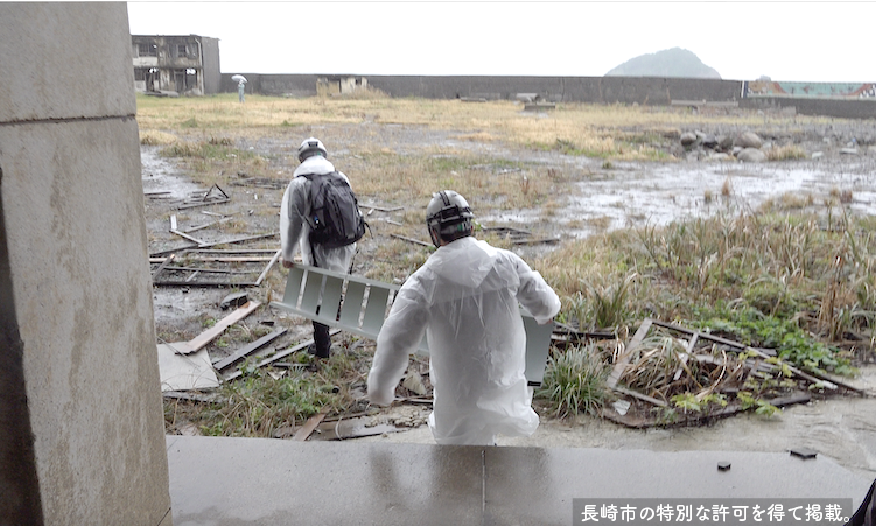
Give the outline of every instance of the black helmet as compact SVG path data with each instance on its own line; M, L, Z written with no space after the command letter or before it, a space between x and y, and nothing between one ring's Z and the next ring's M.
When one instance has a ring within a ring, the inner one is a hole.
M456 192L451 190L443 190L434 194L432 199L427 207L427 224L434 246L439 247L442 241L451 241L471 235L471 221L474 217L466 200Z

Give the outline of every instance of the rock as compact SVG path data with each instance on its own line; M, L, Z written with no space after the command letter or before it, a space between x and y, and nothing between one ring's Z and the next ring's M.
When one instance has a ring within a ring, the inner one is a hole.
M754 148L758 149L762 147L763 142L758 135L752 132L746 132L739 135L736 144L744 149L747 148Z
M725 151L730 151L734 146L734 141L733 137L721 135L717 137L719 148Z
M714 135L705 135L701 138L701 142L702 146L706 148L713 149L717 147L718 143L717 139Z
M753 163L764 162L766 159L766 155L761 150L754 148L745 148L736 156L738 161L745 162L749 162Z
M694 133L687 132L680 135L680 143L685 147L690 147L696 142L697 138Z
M818 152L814 152L812 155L812 159L818 159L822 157L823 156L823 152L819 151Z
M240 293L236 294L227 295L218 306L222 309L228 309L232 307L236 308L247 303L248 299L248 295L245 293Z
M845 155L857 155L858 153L856 148L843 148L840 150L840 154Z

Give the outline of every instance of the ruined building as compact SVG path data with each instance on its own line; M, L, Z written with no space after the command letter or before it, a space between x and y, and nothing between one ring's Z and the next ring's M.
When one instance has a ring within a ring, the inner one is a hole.
M220 84L219 50L218 45L219 39L194 35L184 36L154 36L132 35L134 78L134 91L160 93L174 92L178 94L199 95L218 93Z

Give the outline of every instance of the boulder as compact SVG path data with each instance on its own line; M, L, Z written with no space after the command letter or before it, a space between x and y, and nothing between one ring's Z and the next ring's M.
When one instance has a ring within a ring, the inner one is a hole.
M738 161L745 162L749 162L754 163L763 162L766 160L766 156L763 151L755 148L745 148L736 155Z
M682 146L686 148L692 146L696 142L697 138L696 134L688 132L681 134L680 138L680 142Z
M700 141L703 147L710 149L715 149L719 143L717 139L714 135L708 134L701 137Z
M734 145L734 140L732 136L721 135L717 137L719 148L724 151L729 151L733 149Z
M763 142L758 135L752 132L747 132L740 134L737 139L736 144L744 149L749 148L753 148L757 149L762 148Z

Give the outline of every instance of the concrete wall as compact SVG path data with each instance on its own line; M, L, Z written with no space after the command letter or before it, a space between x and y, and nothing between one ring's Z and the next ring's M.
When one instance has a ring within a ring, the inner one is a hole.
M0 356L0 525L170 525L167 463L148 265L132 68L131 40L125 3L0 3L0 183L0 297L3 347Z
M219 93L221 79L219 53L219 38L201 37L204 84L204 94L211 94Z
M823 99L810 98L806 99L798 98L751 98L740 101L740 107L749 108L776 108L795 107L797 114L806 115L820 115L852 119L869 119L876 118L876 103L873 99L851 100Z
M349 75L353 77L366 79L368 85L397 98L407 97L445 99L460 98L481 98L511 101L519 93L538 93L544 99L555 101L574 101L612 104L614 103L668 105L672 99L735 100L741 98L742 82L729 80L610 77L453 76L376 76ZM291 94L297 96L316 96L316 81L318 77L334 77L329 75L267 74L245 74L254 93L269 95ZM236 92L236 83L230 79L231 74L222 74L222 92Z
M586 102L600 104L668 105L674 100L738 101L740 107L750 108L795 106L799 114L831 116L860 119L876 118L876 100L782 99L743 99L743 81L714 79L695 79L636 77L558 77L496 76L422 76L354 75L366 79L368 86L382 91L395 98L411 97L428 99L479 98L494 100L512 100L520 93L538 93L542 99L558 102ZM303 74L261 74L247 73L247 92L275 96L288 96L308 97L317 95L317 78L334 76ZM237 83L230 78L232 74L223 73L220 91L232 93L237 91Z

